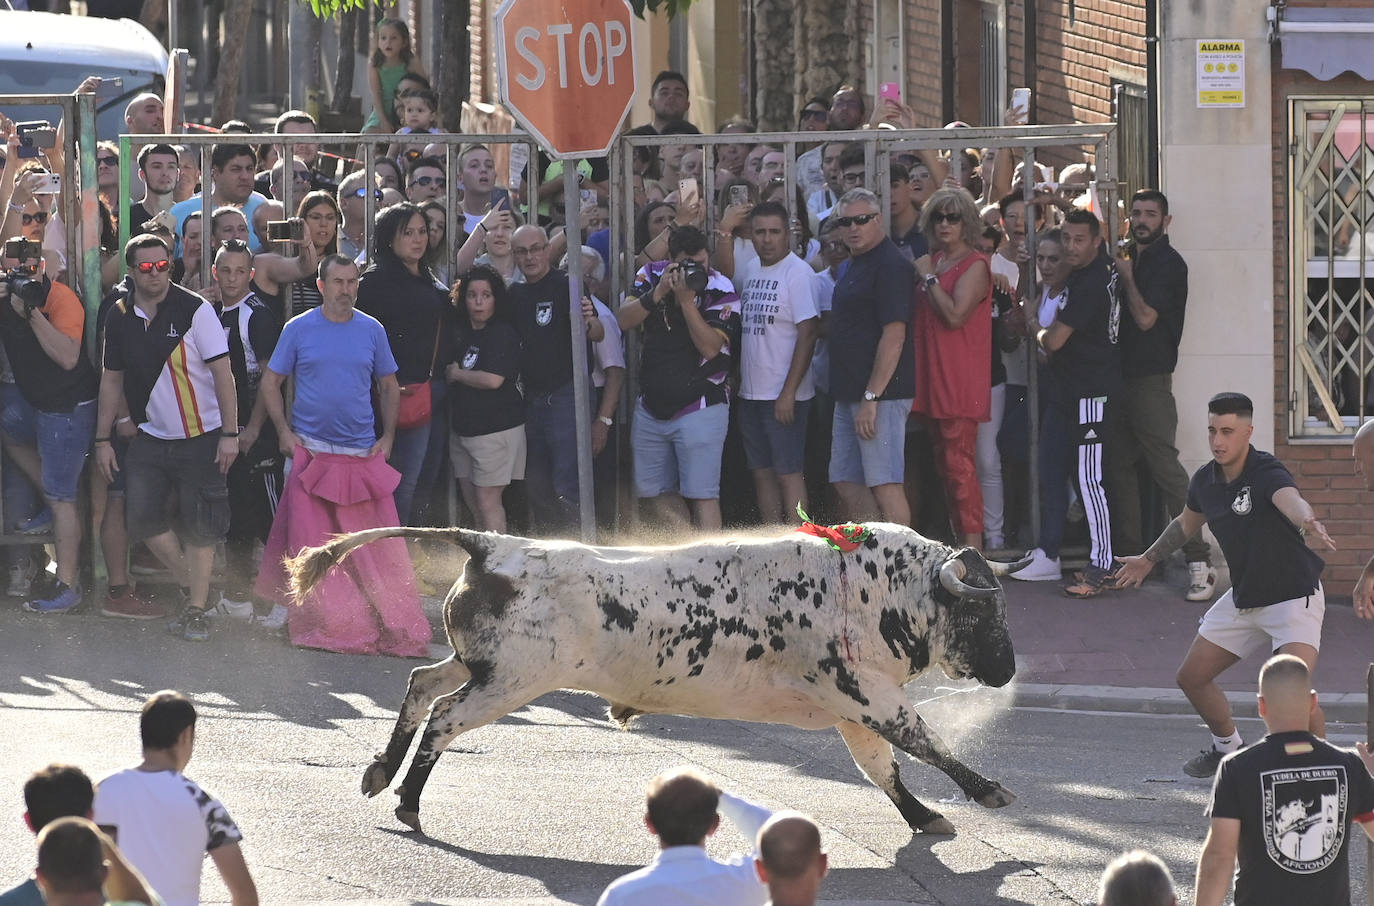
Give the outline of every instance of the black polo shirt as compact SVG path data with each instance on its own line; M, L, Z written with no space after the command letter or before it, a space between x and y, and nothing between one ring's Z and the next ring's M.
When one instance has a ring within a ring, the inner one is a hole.
M1065 303L1055 319L1074 330L1062 347L1050 355L1050 369L1064 398L1069 399L1108 396L1117 391L1121 383L1121 367L1118 340L1122 313L1117 295L1116 274L1105 253L1100 253L1091 263L1072 272L1066 282Z
M461 437L478 437L511 429L524 423L524 403L516 383L519 372L520 348L519 336L514 327L505 321L493 319L483 329L459 331L455 345L456 361L463 370L488 372L505 378L502 385L495 389L478 388L459 383L452 384L449 393L452 431Z
M1297 487L1290 473L1277 458L1250 445L1242 471L1235 481L1226 482L1220 465L1213 461L1198 469L1190 481L1186 507L1204 515L1220 545L1231 571L1233 599L1237 608L1260 607L1307 596L1317 588L1324 561L1308 547L1294 525L1276 507L1271 498L1280 488Z
M1167 233L1148 245L1140 247L1133 264L1135 284L1146 304L1157 312L1156 322L1150 330L1142 331L1127 311L1121 319L1120 343L1123 375L1127 378L1173 373L1177 364L1179 343L1183 332L1188 289L1188 269L1183 257L1171 246Z
M134 423L144 432L164 440L193 438L221 427L221 416L208 364L229 354L228 340L212 306L205 299L173 283L149 322L139 315L137 292L118 301L107 314L104 332L105 349L103 362L105 370L122 373L124 394Z

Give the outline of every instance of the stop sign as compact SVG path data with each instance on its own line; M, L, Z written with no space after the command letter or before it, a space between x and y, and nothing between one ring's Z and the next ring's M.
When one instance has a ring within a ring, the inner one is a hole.
M504 0L495 15L501 98L520 124L558 159L606 155L635 96L636 76L631 6L626 0Z

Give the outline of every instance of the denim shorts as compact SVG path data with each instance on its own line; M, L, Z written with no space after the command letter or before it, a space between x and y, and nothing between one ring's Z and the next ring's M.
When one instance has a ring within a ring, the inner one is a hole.
M832 427L832 446L828 480L833 483L846 482L865 485L871 488L889 484L900 484L904 481L906 424L913 400L882 400L877 402L876 433L872 440L860 440L854 425L855 414L862 403L836 401Z
M49 501L69 502L77 499L81 474L93 440L97 413L96 400L90 400L79 404L69 412L46 412L32 408L19 392L10 393L0 424L6 434L19 445L37 447L40 460L42 491Z
M742 399L736 403L736 414L748 468L752 470L771 469L775 474L786 475L802 473L803 466L810 400L795 401L793 422L787 425L779 423L775 416L775 401Z
M171 495L175 495L180 537L187 544L200 547L211 546L226 538L231 519L226 478L215 462L220 435L216 430L190 439L164 440L140 432L132 441L126 459L126 518L129 540L135 542L161 534L170 528L167 504Z
M729 405L716 404L674 419L662 420L654 418L641 405L636 407L631 432L631 447L634 459L634 482L637 497L650 498L677 491L685 498L696 500L719 499L722 456L729 419Z

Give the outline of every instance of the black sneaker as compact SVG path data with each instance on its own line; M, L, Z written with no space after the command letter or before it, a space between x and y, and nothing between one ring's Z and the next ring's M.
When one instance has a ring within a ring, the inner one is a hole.
M182 637L187 641L198 642L204 642L209 640L210 632L210 620L209 615L204 609L188 609L184 616Z
M1185 763L1183 770L1188 776L1205 779L1213 777L1221 761L1227 754L1212 748L1202 751L1196 756Z

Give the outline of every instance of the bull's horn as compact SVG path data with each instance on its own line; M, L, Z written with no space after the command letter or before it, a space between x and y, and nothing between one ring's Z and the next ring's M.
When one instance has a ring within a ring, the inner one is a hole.
M1033 558L1032 553L1027 553L1023 558L1012 563L999 562L990 560L986 561L991 569L994 575L1001 577L1007 576L1029 565Z
M952 594L961 597L991 597L999 594L1000 588L982 588L970 585L963 581L963 577L966 573L966 565L958 559L949 559L939 569L939 578L944 588Z

